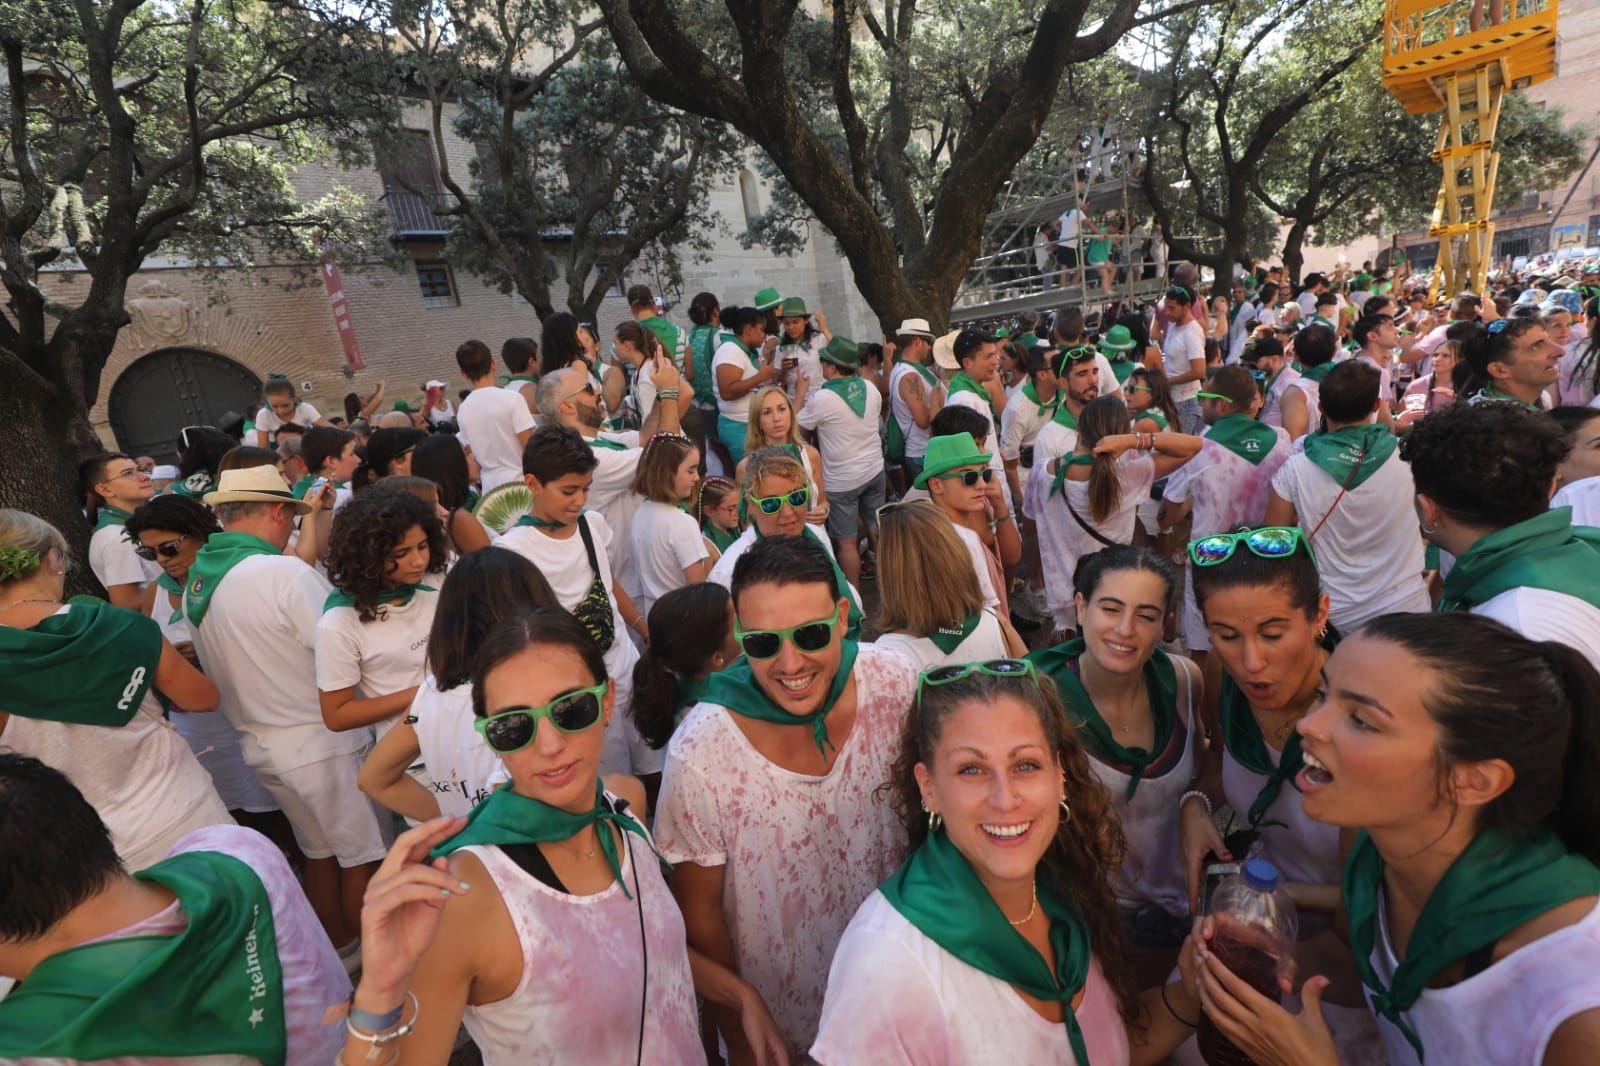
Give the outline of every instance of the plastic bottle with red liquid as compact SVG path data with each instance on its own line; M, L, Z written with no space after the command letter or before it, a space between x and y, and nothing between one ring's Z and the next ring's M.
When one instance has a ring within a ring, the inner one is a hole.
M1296 910L1286 891L1281 887L1279 873L1269 861L1257 858L1245 861L1239 874L1230 876L1217 887L1209 914L1215 930L1207 948L1236 976L1275 1002L1281 1000L1281 978L1290 975L1297 932ZM1253 1066L1253 1060L1222 1034L1202 1011L1197 1034L1198 1049L1207 1066Z

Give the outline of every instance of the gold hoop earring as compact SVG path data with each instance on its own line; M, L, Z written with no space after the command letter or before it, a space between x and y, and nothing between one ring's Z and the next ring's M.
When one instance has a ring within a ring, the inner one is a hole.
M943 821L942 817L939 812L934 811L930 811L927 820L929 834L935 833L942 827Z
M1072 812L1065 795L1063 795L1060 802L1061 811L1062 811L1061 817L1063 822L1070 822L1071 818Z

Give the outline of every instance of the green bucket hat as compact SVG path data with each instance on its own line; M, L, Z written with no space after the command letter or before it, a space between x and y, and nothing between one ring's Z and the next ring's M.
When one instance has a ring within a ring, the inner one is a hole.
M809 317L809 312L803 298L797 297L790 297L782 300L778 314L780 318L797 317Z
M393 410L397 412L408 413L412 411L411 405L405 400L395 400Z
M846 369L857 370L860 366L859 347L854 341L836 334L833 338L819 354L820 359Z
M768 287L758 291L753 298L753 304L757 310L765 312L782 304L782 299L777 289Z
M1035 334L1030 332L1019 335L1015 340L1016 344L1026 352L1035 349L1049 349L1049 342L1042 340Z
M915 480L914 487L921 489L926 487L929 480L956 468L979 465L987 466L992 460L992 455L980 451L971 433L958 433L930 438L924 460L924 468Z
M1129 352L1137 345L1128 327L1122 325L1115 325L1101 338L1099 348L1109 355L1120 355Z

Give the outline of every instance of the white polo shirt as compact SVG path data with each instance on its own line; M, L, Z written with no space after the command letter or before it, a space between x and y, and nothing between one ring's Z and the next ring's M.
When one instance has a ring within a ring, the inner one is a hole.
M505 483L522 480L522 447L517 434L534 429L534 419L521 393L494 386L474 390L461 403L458 413L458 441L471 449L482 470L481 484L485 493Z
M108 525L95 530L90 539L89 556L91 571L105 588L119 585L134 584L142 590L162 573L159 563L143 559L136 553L135 544L125 537L125 527L120 525Z
M865 398L864 414L857 416L843 398L825 387L808 393L804 404L796 416L799 426L818 433L818 449L822 458L826 488L841 492L853 490L867 484L884 471L884 462L879 433L882 398L876 387L862 378Z

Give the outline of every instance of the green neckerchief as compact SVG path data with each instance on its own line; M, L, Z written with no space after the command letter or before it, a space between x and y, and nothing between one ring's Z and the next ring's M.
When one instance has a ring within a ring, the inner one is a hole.
M214 482L208 471L203 470L195 473L184 479L172 482L167 489L169 493L195 499L200 499L214 489Z
M1304 453L1308 459L1333 478L1336 483L1350 491L1358 488L1384 465L1397 448L1396 437L1387 427L1374 424L1361 424L1333 430L1319 430L1304 438Z
M170 935L139 935L84 944L47 957L0 1005L0 1060L45 1058L91 1061L123 1057L240 1055L269 1066L285 1066L287 1049L283 975L278 957L270 898L256 873L244 861L223 853L198 851L179 854L134 875L172 890L188 923L184 931Z
M925 384L931 388L938 388L938 380L934 373L923 364L906 360L902 360L903 365L908 366L917 372L922 378Z
M1108 360L1119 385L1124 384L1131 375L1136 366L1127 355L1120 355Z
M742 534L738 531L726 531L709 522L703 528L703 532L706 537L717 549L719 553L725 554L728 549Z
M858 375L830 379L824 383L823 388L839 397L858 418L864 417L867 400L867 385Z
M1490 401L1507 402L1521 405L1527 408L1537 411L1542 409L1537 402L1530 403L1490 385L1482 388L1475 398L1480 401Z
M650 331L662 342L668 358L677 366L681 366L679 354L681 333L677 326L659 315L654 315L637 321L640 327Z
M1133 421L1147 418L1155 422L1164 432L1169 426L1169 421L1164 411L1156 407L1152 407L1135 414Z
M804 527L801 535L809 537L821 546L828 553L840 595L849 600L850 604L846 628L846 637L850 640L859 640L861 632L862 615L854 593L849 582L832 553L808 523ZM764 539L758 525L752 525L757 539Z
M499 788L472 810L463 829L430 851L430 861L470 845L503 845L553 843L567 840L591 824L596 826L602 852L626 899L633 899L623 879L616 838L605 823L615 824L622 831L636 834L655 850L643 828L631 817L615 811L605 802L603 785L597 780L594 806L584 813L574 814L517 793L510 787Z
M543 518L530 513L520 517L515 524L516 527L532 527L540 529L559 529L567 527L567 523L559 520Z
M224 532L212 535L198 551L189 573L185 596L185 614L192 625L197 626L201 624L212 599L224 578L235 566L249 558L259 555L282 555L280 549L261 538L241 532Z
M703 678L697 678L687 674L674 672L674 676L677 686L677 695L675 713L679 718L687 710L705 699L711 676L710 674Z
M1477 541L1457 560L1445 579L1437 611L1469 610L1509 590L1526 586L1572 595L1600 609L1600 528L1572 525L1570 507L1558 507L1519 523L1500 529Z
M1277 441L1277 435L1273 427L1260 423L1250 416L1242 413L1235 413L1224 416L1212 425L1205 439L1216 443L1248 461L1253 465L1258 465L1272 450Z
M603 437L596 436L586 438L586 442L593 448L597 447L608 450L617 451L626 451L630 450L629 446L621 442L611 440Z
M163 570L156 580L157 587L179 597L180 607L172 612L168 620L169 625L175 624L183 620L182 601L183 585Z
M123 527L132 513L109 504L102 504L98 510L96 520L95 531L111 526Z
M895 910L937 945L961 961L1040 1000L1061 1003L1067 1036L1078 1066L1090 1066L1084 1037L1072 1005L1087 980L1092 952L1088 932L1049 883L1037 884L1038 903L1050 920L1049 937L1057 960L1053 974L1045 959L1010 922L966 860L943 832L933 832L878 889Z
M1302 377L1308 380L1319 383L1323 380L1336 364L1331 361L1317 366L1307 367L1297 363L1295 368Z
M1068 469L1073 466L1092 466L1094 461L1093 455L1087 454L1079 455L1061 456L1057 462L1057 469L1050 489L1047 498L1053 498L1063 490Z
M469 512L474 512L481 501L481 496L478 492L469 490L465 499L461 507Z
M713 353L713 341L718 331L718 327L707 324L702 324L691 327L688 340L689 355L694 372L692 386L696 401L705 406L715 406L716 397L711 384L714 379L711 364Z
M1066 402L1062 402L1052 417L1051 421L1066 428L1076 431L1078 426L1078 416L1072 412Z
M1324 326L1337 333L1338 327L1335 322L1321 316L1313 315L1310 319L1308 324L1315 325L1319 324Z
M1343 872L1343 896L1349 921L1350 942L1357 971L1371 993L1372 1009L1399 1029L1423 1061L1424 1045L1401 1015L1411 1008L1434 978L1449 965L1495 943L1508 932L1555 907L1600 892L1600 871L1588 860L1570 853L1554 832L1543 828L1530 840L1515 840L1492 830L1480 831L1462 854L1454 860L1425 902L1408 940L1405 959L1396 967L1391 985L1385 988L1370 961L1376 945L1385 862L1365 830L1359 831Z
M1176 705L1176 673L1169 656L1157 648L1143 670L1148 698L1155 725L1154 743L1151 748L1125 747L1118 743L1094 703L1078 672L1077 663L1085 651L1086 641L1079 637L1062 645L1030 653L1027 657L1037 669L1053 678L1068 710L1086 731L1087 747L1103 761L1130 774L1125 798L1131 802L1147 768L1160 760L1168 748L1177 722Z
M1277 799L1285 781L1298 789L1294 779L1303 765L1300 737L1297 730L1291 729L1274 768L1268 747L1245 696L1224 672L1219 693L1219 706L1225 750L1245 769L1268 779L1248 809L1247 820L1251 828L1281 823L1262 821L1265 813Z
M1022 394L1036 406L1040 413L1048 418L1054 414L1061 404L1061 397L1059 389L1053 400L1047 404L1039 400L1033 379L1029 379L1022 386Z
M857 656L858 645L854 639L846 638L841 642L841 658L830 688L821 706L810 714L798 715L777 706L756 683L750 663L745 659L709 677L703 701L719 705L745 717L776 724L798 726L809 725L817 749L825 755L831 743L827 735L826 719L848 682Z
M435 587L420 582L412 584L399 585L386 589L377 597L380 604L394 602L402 606L409 604L418 591L437 592ZM336 607L356 607L356 596L336 587L325 600L323 608L324 613Z
M984 612L980 609L958 623L937 628L927 636L946 656L950 655L974 632L984 616Z
M506 380L506 385L510 386L522 383L536 384L539 379L537 374L531 375L526 374L522 375L509 375Z
M961 392L971 392L981 397L987 405L993 419L998 419L998 415L995 411L995 402L992 396L981 386L972 379L963 371L958 371L950 381L948 387L948 394L952 397Z
M48 616L29 628L0 626L0 701L7 712L28 718L76 724L121 727L133 717L153 683L164 646L159 624L144 615L89 596L70 600L67 611Z

